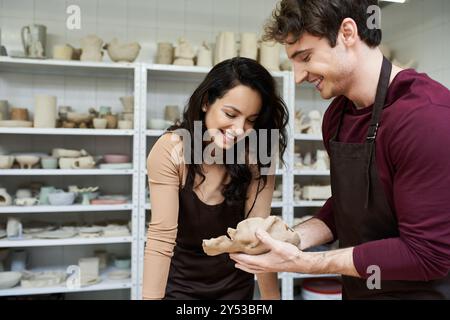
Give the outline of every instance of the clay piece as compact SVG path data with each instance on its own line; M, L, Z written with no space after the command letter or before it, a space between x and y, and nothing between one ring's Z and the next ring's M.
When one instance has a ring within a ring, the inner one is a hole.
M115 62L134 62L138 55L140 51L141 47L139 43L135 42L127 44L121 44L115 37L112 41L104 46L104 49L106 49L111 60Z
M214 256L224 253L235 253L239 252L254 255L262 254L268 252L268 248L261 243L256 236L255 233L258 229L266 230L274 239L290 243L296 246L300 245L300 239L298 234L294 230L290 228L277 216L270 216L264 219L259 217L251 218L242 221L238 224L236 229L230 228L227 229L228 236L224 235L217 238L212 238L208 240L203 240L203 249L206 254L210 256Z
M174 65L187 66L193 66L194 64L194 60L195 54L191 46L187 40L183 38L179 38L179 44L175 49L175 54L174 52L175 58Z
M205 40L200 48L199 48L197 56L197 66L207 67L211 67L213 63L213 58L212 51L210 47Z
M66 277L66 273L62 271L50 271L36 272L24 271L23 276L21 282L21 287L26 288L38 288L54 286L61 284L65 281Z
M103 55L102 48L103 42L104 41L95 35L89 35L81 40L82 52L80 59L82 61L93 61L95 62L102 61Z

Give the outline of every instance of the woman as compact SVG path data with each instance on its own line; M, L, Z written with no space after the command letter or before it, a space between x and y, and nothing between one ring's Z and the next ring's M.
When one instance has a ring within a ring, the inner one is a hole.
M185 110L182 123L171 127L157 141L150 152L147 163L152 210L144 261L143 299L253 299L254 276L237 269L227 254L210 257L202 251L202 240L226 234L227 228L235 228L238 223L248 217L267 217L270 213L275 176L261 174L263 167L271 164L263 164L258 155L253 155L254 161L250 163L250 130L269 129L279 129L279 138L275 142L282 156L286 146L286 134L285 129L288 119L286 106L277 94L275 82L269 73L254 60L243 58L234 58L215 65L192 95ZM279 299L277 274L260 274L257 278L262 299ZM213 146L212 156L221 160L214 163L203 161L199 163L194 159L199 153L195 146L200 138L200 153ZM237 155L238 145L243 143L245 147L245 163L230 163L228 156L232 151ZM270 155L274 148L270 138L262 140ZM187 131L192 139L179 136L180 129ZM210 141L201 141L205 132L210 133ZM201 131L199 135L195 128L199 123ZM216 151L223 151L222 156Z

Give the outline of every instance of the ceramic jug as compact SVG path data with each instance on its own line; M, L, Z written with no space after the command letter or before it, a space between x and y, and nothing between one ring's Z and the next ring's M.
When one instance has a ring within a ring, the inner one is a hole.
M159 44L158 42L157 52L156 63L159 64L172 64L173 60L174 50L174 48L172 44L167 42L160 42Z
M203 45L199 48L197 58L197 65L200 66L207 67L211 67L212 65L212 52L208 45L207 46L206 42L203 42Z

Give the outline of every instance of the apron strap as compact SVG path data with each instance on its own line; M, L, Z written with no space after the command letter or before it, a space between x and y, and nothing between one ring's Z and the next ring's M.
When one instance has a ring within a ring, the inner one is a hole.
M373 108L371 121L370 122L366 139L368 141L374 141L376 137L379 126L380 126L381 116L385 102L389 86L391 72L392 70L392 65L389 60L385 57L383 57L383 61L379 80L377 88L376 96Z
M378 130L381 120L381 116L385 103L390 81L390 77L392 69L392 64L387 58L383 56L383 60L374 104L372 112L372 115L367 134L366 141L368 143L369 151L367 169L366 175L367 185L366 191L367 189L365 204L365 208L368 208L369 201L371 188L371 169L373 154L375 146L375 142Z

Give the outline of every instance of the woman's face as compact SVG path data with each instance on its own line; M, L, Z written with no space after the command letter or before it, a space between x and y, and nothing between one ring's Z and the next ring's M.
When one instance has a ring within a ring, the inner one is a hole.
M222 98L218 99L211 105L202 107L206 110L205 123L206 127L210 132L217 146L224 149L228 149L244 137L247 130L252 129L261 109L262 101L258 92L244 85L238 85L227 92Z

